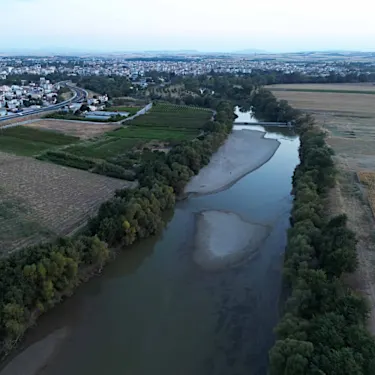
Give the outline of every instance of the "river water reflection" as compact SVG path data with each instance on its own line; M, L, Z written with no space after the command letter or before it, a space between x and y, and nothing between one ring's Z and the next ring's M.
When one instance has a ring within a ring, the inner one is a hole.
M106 267L102 275L82 286L75 295L41 319L36 329L31 331L25 341L24 348L63 327L67 336L57 346L53 355L38 374L43 375L206 375L267 375L268 350L274 342L273 329L278 319L282 264L292 198L290 194L293 170L298 162L298 138L284 129L267 132L266 136L278 139L281 144L272 159L260 168L244 177L228 189L216 194L190 198L177 204L174 214L160 237L146 240L118 256L117 260ZM207 210L223 210L232 212L251 222L271 227L269 234L252 257L235 266L208 272L193 261L195 220L195 213ZM254 130L265 130L261 127L250 127Z

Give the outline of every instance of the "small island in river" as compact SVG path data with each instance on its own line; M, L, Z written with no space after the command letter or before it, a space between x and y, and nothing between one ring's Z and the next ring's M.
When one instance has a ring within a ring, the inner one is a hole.
M212 210L202 212L197 215L195 241L195 251L193 256L196 263L206 269L217 269L238 263L252 255L257 249L269 233L269 229L265 226L244 221L240 216L234 213L230 212Z
M209 165L201 169L198 175L193 177L187 185L185 189L186 194L192 193L197 194L208 194L221 191L229 187L234 183L247 174L255 170L270 160L277 150L280 144L279 140L264 138L265 134L264 132L249 130L235 130L230 135L227 140L211 158Z

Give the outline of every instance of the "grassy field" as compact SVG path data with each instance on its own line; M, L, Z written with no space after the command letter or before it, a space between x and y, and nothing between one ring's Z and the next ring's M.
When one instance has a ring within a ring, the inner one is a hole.
M88 217L94 213L102 202L113 196L114 190L131 185L123 180L110 178L70 168L66 168L49 163L41 162L32 158L16 156L0 152L0 253L9 252L20 247L38 242L58 235L69 234L79 226L85 223Z
M18 126L16 127L0 130L0 151L12 153L17 155L28 156L36 155L48 149L66 145L73 143L78 142L79 138L50 131L35 129L25 126Z
M375 97L365 92L355 94L344 92L354 90L374 90L370 85L291 85L299 89L314 90L309 92L273 90L274 94L281 99L286 99L295 107L312 114L316 121L327 133L327 142L335 152L335 161L338 172L336 187L331 191L328 204L330 211L336 214L344 212L348 217L348 225L356 234L358 240L357 249L359 264L359 270L347 281L354 287L368 297L371 308L371 315L369 321L370 331L375 334L375 238L374 234L375 222L369 202L373 203L373 184L366 180L375 173L375 108L374 103ZM327 92L327 90L337 90L338 86L342 92Z
M107 160L117 156L124 154L133 148L144 143L142 140L135 138L129 138L117 137L114 136L110 137L104 137L100 139L96 140L79 143L79 144L70 146L64 150L64 151L72 154L78 156Z
M121 128L108 133L106 133L110 136L124 138L135 138L141 140L162 140L167 141L184 140L196 137L198 133L195 129L157 129L134 126L131 126L126 128Z
M36 129L53 131L80 138L81 139L87 139L99 136L118 127L118 124L99 123L89 122L81 122L65 120L47 119L40 119L31 122L25 126L27 127L36 128Z

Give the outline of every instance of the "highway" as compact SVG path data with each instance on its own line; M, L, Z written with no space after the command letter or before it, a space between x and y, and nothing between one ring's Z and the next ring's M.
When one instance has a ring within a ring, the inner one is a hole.
M87 97L87 93L84 89L71 85L66 82L60 82L60 85L66 85L74 94L72 98L63 102L53 105L46 107L25 112L5 116L0 118L0 122L18 118L23 118L23 117L50 111L57 110L69 104L74 103L82 103Z

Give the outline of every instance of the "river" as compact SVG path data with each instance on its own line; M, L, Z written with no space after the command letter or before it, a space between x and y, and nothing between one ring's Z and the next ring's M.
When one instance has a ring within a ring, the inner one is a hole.
M151 375L266 375L269 350L274 341L273 329L279 318L280 297L282 288L282 264L292 200L291 191L291 178L298 159L298 138L284 129L267 132L266 137L280 140L280 145L271 159L258 169L247 175L225 190L214 194L191 197L177 204L174 213L163 232L158 237L145 240L119 255L117 259L105 268L102 275L81 286L73 296L41 318L36 328L29 331L20 349L23 367L30 363L29 371L11 374L66 375ZM267 235L252 254L233 265L212 270L201 266L194 259L194 234L196 229L197 213L211 210L234 213L245 221L268 228ZM251 126L252 130L265 130L258 126ZM10 375L9 368L0 375ZM17 352L12 360L17 362Z

